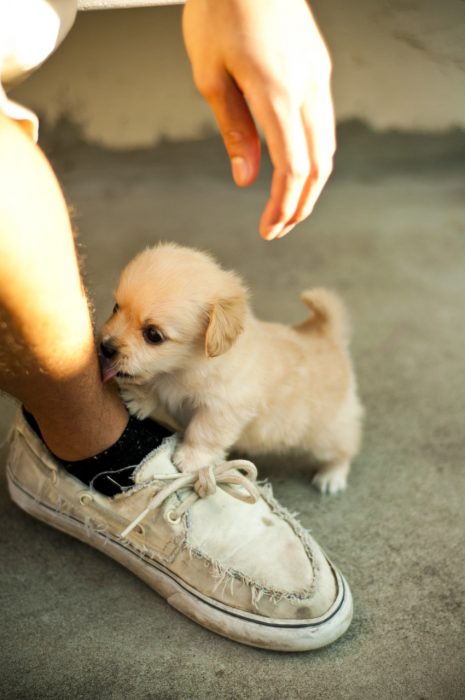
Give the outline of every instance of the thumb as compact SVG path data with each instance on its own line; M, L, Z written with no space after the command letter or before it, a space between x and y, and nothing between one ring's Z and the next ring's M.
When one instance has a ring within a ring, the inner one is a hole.
M204 95L214 114L230 159L233 179L238 186L243 187L250 185L258 175L260 163L260 141L254 121L244 96L235 82L230 76L225 75L221 83Z

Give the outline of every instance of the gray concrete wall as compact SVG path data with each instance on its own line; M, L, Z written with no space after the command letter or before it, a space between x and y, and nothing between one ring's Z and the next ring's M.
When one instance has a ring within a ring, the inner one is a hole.
M173 139L197 138L214 127L211 115L193 86L181 36L181 7L152 8L80 13L73 30L55 55L36 73L15 91L16 98L31 106L52 124L65 115L79 126L85 138L112 147L144 147L166 137ZM439 130L465 126L465 3L460 0L370 0L315 0L312 5L331 50L334 64L334 93L338 120L360 118L376 129Z

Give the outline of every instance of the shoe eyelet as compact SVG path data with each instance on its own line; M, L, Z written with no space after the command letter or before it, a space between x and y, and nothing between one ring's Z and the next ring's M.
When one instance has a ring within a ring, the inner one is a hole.
M136 525L134 529L139 535L144 536L145 534L145 529L143 525L139 524L137 525Z
M93 499L92 495L87 493L82 493L79 498L81 505L85 506L90 504L93 500Z
M164 516L167 521L172 524L179 524L181 521L182 516L180 515L176 516L175 514L175 510L168 510L170 511L166 511ZM174 515L176 517L173 517L173 513Z

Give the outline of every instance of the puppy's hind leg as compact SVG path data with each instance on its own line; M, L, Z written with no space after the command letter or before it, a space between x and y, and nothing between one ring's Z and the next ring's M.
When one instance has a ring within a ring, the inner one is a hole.
M312 482L313 486L322 493L329 494L335 494L346 489L351 460L356 456L360 448L363 416L363 408L358 398L354 384L336 418L314 426L309 436L307 446L322 464Z
M322 493L329 494L335 494L346 489L348 476L352 459L356 456L359 450L361 439L361 430L362 408L354 395L345 410L339 417L339 420L334 422L329 429L321 428L313 433L311 442L308 446L321 464L319 469L312 481L313 486Z
M320 493L333 495L346 489L347 485L347 480L350 469L350 460L338 461L327 464L316 473L312 480L312 484Z

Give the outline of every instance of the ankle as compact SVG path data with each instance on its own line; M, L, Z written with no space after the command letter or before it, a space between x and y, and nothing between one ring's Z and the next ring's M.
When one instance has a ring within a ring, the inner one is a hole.
M113 496L134 485L133 475L137 465L162 443L164 439L172 435L172 431L150 419L140 420L132 416L120 437L113 444L103 451L87 458L76 460L63 459L54 454L55 458L67 472L84 483L107 496ZM37 435L42 438L39 427L35 419L27 410L23 409L26 420Z
M129 416L116 391L110 388L102 392L101 401L90 406L82 406L77 403L58 406L51 411L44 412L26 407L36 421L39 428L42 439L50 451L61 460L72 461L86 459L102 452L119 440L127 425Z

